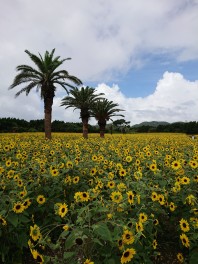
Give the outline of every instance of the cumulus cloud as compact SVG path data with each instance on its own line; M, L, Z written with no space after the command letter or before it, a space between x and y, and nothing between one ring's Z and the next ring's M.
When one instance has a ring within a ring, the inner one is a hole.
M198 104L198 81L191 82L187 80L179 73L165 72L162 78L158 82L154 93L146 97L130 98L126 97L121 91L117 84L110 87L105 84L99 84L97 88L97 92L102 92L106 94L106 98L115 102L118 103L121 109L125 110L125 119L131 122L131 125L140 123L144 121L166 121L170 122L185 121L192 121L197 120Z
M165 72L160 80L159 80L153 93L146 97L130 98L125 96L118 85L109 86L104 83L99 84L96 88L96 93L104 93L106 98L118 104L120 109L126 110L121 114L125 114L125 121L130 121L132 125L140 123L144 121L166 121L170 122L185 121L192 121L197 120L198 106L198 81L188 81L179 73ZM38 94L33 92L27 97L23 95L6 103L4 103L6 99L5 95L0 98L0 103L2 110L0 114L0 117L10 116L11 117L22 118L27 120L34 119L43 119L43 102L41 102ZM81 122L79 118L80 114L79 110L74 110L73 108L65 109L64 107L60 107L61 100L63 96L62 92L58 91L57 95L54 99L52 120L63 120L66 122ZM95 119L91 118L90 124L94 125L97 123ZM120 117L115 117L114 121ZM13 96L14 96L13 90L11 91Z
M66 0L52 1L54 0L37 0L33 1L29 0L19 0L13 1L9 0L2 3L0 12L1 52L1 64L10 66L6 66L10 70L20 63L28 61L23 51L27 49L33 52L43 52L47 49L57 48L58 54L64 57L72 57L72 61L68 63L68 68L72 73L76 74L85 81L91 80L100 82L102 78L105 81L115 79L115 73L125 73L132 67L136 67L143 63L142 53L170 53L175 59L180 60L198 59L198 25L197 21L198 9L198 5L196 1L176 0L174 1L170 0L164 1L152 0L148 1L142 0L135 1L127 0L111 0L107 1L101 0L96 1L88 0L81 1L77 0L70 1Z
M7 91L16 73L15 66L22 64L31 64L29 58L23 50L27 49L36 54L56 48L56 54L63 58L72 57L71 61L65 62L64 66L70 74L75 75L85 83L92 81L99 83L98 90L104 90L109 98L117 101L126 111L126 117L134 124L145 120L160 120L175 121L183 119L189 120L196 119L195 112L197 108L195 89L197 82L190 82L178 73L166 73L158 83L154 93L145 98L127 98L122 91L122 87L115 86L120 74L123 78L131 69L144 67L145 61L145 54L159 54L166 58L166 64L170 58L178 62L198 59L198 25L197 21L198 9L198 0L152 0L148 1L142 0L135 1L127 0L100 0L96 1L90 0L78 1L60 0L56 1L52 0L8 0L1 1L0 18L0 30L1 34L0 53L1 82L0 89L0 117L15 117L29 120L43 118L43 105L37 93L33 92L27 97L23 95L14 100L14 91ZM59 106L62 94L58 93L53 106L53 119L78 122L78 112L71 109L66 110ZM116 83L111 88L104 84L110 81ZM131 88L131 97L134 95Z

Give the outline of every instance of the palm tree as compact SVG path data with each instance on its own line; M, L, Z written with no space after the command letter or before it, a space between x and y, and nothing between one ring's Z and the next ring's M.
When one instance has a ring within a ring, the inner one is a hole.
M93 106L91 110L91 116L95 117L98 122L99 127L100 131L100 137L103 138L104 138L104 134L106 125L106 122L114 116L123 116L121 117L125 116L121 114L116 114L117 112L124 111L124 110L116 108L118 105L117 103L113 103L113 101L109 101L106 99L101 99L103 100L98 100Z
M46 51L43 58L41 55L37 56L26 50L25 51L29 56L36 66L36 69L30 66L26 65L19 65L16 69L19 73L15 77L13 82L9 89L12 89L17 86L21 84L25 83L25 87L20 90L20 91L16 93L15 97L17 97L24 92L28 95L33 88L36 87L36 91L40 91L41 100L44 100L44 120L45 136L47 139L51 139L51 127L52 111L53 99L55 95L56 85L59 85L66 90L67 94L68 92L67 87L74 88L68 81L77 85L82 84L81 80L74 76L69 75L66 70L61 70L55 71L59 66L63 64L64 61L71 59L72 58L60 59L60 56L54 57L55 48L50 52Z
M70 92L71 96L67 96L64 98L62 100L61 106L66 106L65 110L66 109L72 107L74 107L74 110L77 109L81 110L80 111L80 117L82 121L83 125L83 136L84 138L88 138L88 121L90 117L90 109L95 102L102 98L99 96L103 95L103 93L97 94L95 94L95 89L87 86L88 87L81 87L79 90L77 87L71 88L69 94Z

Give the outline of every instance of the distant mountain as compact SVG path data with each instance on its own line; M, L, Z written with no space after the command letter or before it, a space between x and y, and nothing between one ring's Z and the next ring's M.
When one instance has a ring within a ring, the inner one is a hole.
M164 121L152 121L148 122L147 121L143 122L139 124L134 125L131 127L136 128L143 126L157 127L159 125L167 125L171 123Z

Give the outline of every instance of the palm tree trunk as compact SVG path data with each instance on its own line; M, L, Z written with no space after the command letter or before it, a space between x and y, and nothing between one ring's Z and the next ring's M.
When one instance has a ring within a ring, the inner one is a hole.
M44 123L45 137L46 139L50 139L51 141L51 126L52 112L53 98L45 98L44 101Z
M105 132L105 127L103 126L101 127L100 128L100 137L103 138L104 138Z
M83 137L86 139L88 139L88 118L84 118L82 119L83 127Z
M106 125L106 120L99 120L98 123L100 131L100 137L103 138L104 138L105 131Z

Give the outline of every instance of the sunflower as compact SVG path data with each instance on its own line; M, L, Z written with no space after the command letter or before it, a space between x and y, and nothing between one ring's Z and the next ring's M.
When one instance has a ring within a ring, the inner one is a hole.
M198 183L198 175L195 175L194 177L194 181Z
M151 197L152 201L156 201L160 198L158 198L158 194L156 192L152 192Z
M18 202L16 203L15 203L13 207L13 211L16 213L21 213L25 210L25 206L22 204L24 203Z
M7 160L5 165L7 166L5 167L10 167L12 163L10 159L8 160Z
M152 165L151 163L149 167L151 171L156 172L157 168L157 166L154 162Z
M110 198L111 196L112 201L116 203L120 203L121 202L123 198L121 192L117 191L118 192L112 192Z
M143 224L141 222L137 222L139 223L136 223L136 231L138 232L142 232L144 229Z
M20 187L24 186L23 185L23 181L20 179L17 180L17 185Z
M0 167L0 174L1 174L5 171L3 167Z
M130 205L133 204L134 200L134 195L132 191L128 191L127 193L128 197L128 201Z
M165 204L165 200L164 195L160 194L158 196L158 200L160 204L160 205L164 205Z
M184 177L181 178L181 183L185 185L189 184L190 182L190 178L184 176Z
M179 170L177 169L181 168L181 163L180 162L175 160L175 161L172 162L171 167L175 170Z
M107 215L107 219L109 220L113 218L113 214L109 213Z
M192 169L193 168L194 169L198 167L198 162L195 160L191 160L189 163Z
M79 176L75 176L73 179L73 183L76 184L79 182L80 178Z
M86 259L83 264L94 264L94 262L89 259Z
M128 245L133 243L134 241L134 237L131 231L127 230L125 230L123 236L122 234L122 239L123 243Z
M22 190L19 194L19 197L22 198L24 198L27 194L27 192L25 188L23 192Z
M116 166L117 170L121 170L123 167L121 163L117 163Z
M170 211L173 211L171 212L175 211L176 207L174 203L172 201L169 205Z
M122 183L117 184L117 189L121 192L125 191L126 189L127 188L125 184L121 182Z
M180 238L182 242L183 245L188 248L189 246L190 248L190 244L189 239L186 234L182 233L180 236Z
M57 175L58 177L59 173L58 169L54 168L55 169L51 169L51 171L50 171L52 176L56 177Z
M97 169L96 168L92 168L90 172L91 177L92 176L96 175Z
M193 207L196 201L196 197L193 195L191 194L187 196L185 200L185 203L188 203L189 205L193 205Z
M31 204L31 200L29 198L27 199L23 202L24 209L27 209Z
M198 218L192 217L191 216L190 220L194 227L197 228L198 228Z
M7 223L5 219L0 215L0 224L4 226L8 224Z
M134 256L136 253L135 249L131 248L127 248L123 253L121 259L121 264L123 264L131 261Z
M69 228L69 224L68 226L67 224L63 226L63 229L66 231L68 231L70 227Z
M144 213L140 213L139 216L139 222L143 223L147 221L148 218L146 214Z
M67 213L68 212L68 208L66 204L64 203L60 205L58 210L58 214L63 218Z
M67 161L66 166L68 169L72 169L73 167L73 162L71 161Z
M46 200L46 198L42 195L38 195L37 198L37 202L40 204L44 204Z
M150 157L151 156L151 152L149 151L146 152L147 157Z
M138 167L138 171L134 172L134 176L136 180L140 180L142 177L142 172L140 171L139 170L140 167Z
M81 200L81 192L76 192L74 196L74 198L76 202L80 202Z
M118 241L118 248L121 250L123 250L124 244L123 245L123 241L124 240L120 239Z
M153 243L152 244L154 249L156 249L158 244L156 240L157 239L153 240Z
M183 232L188 232L190 229L188 221L182 218L179 223L180 223L180 227Z
M67 185L67 182L70 186L72 182L72 179L70 175L67 175L64 181Z
M125 169L123 168L122 167L119 171L119 175L122 177L126 176L127 173Z
M7 176L9 179L13 177L15 173L15 171L13 170L9 170L7 174Z
M178 261L181 263L185 262L184 261L184 258L182 254L183 253L178 253L177 256Z
M132 161L132 157L130 155L126 157L126 162L130 163Z
M50 151L51 156L53 156L55 153L55 151L53 150Z
M80 197L82 202L87 201L85 202L89 201L90 197L88 192L81 192L81 196Z
M108 179L113 180L115 175L114 174L113 172L109 172L108 175Z
M153 222L154 225L158 225L159 223L158 219L154 219Z
M42 255L38 253L38 251L34 249L31 251L32 253L33 258L38 262L36 263L43 264L44 262L44 260Z
M112 188L116 187L115 186L115 182L114 181L110 181L107 183L107 187Z
M139 166L140 165L140 161L141 160L137 159L136 158L135 165Z
M141 201L141 195L140 194L136 194L137 202L139 205Z
M35 241L39 240L41 237L42 239L42 237L39 226L38 227L35 223L34 226L30 226L30 237Z

